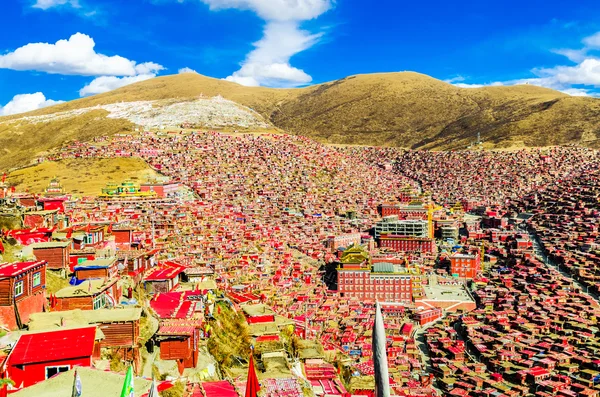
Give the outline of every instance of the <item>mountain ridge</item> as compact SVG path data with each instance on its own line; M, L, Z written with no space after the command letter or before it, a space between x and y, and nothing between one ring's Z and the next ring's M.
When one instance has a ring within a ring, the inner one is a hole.
M8 142L33 130L42 134L54 134L51 145L32 142L26 148L44 152L72 139L89 139L96 136L131 131L134 127L130 121L108 120L102 110L95 111L94 117L79 115L70 122L57 126L53 120L39 127L27 127L27 118L122 102L155 101L183 102L200 96L211 97L219 96L255 111L276 127L287 132L304 135L326 143L396 146L414 149L448 150L466 148L474 142L479 131L485 149L581 144L592 147L599 146L600 130L600 99L585 97L573 97L557 91L532 85L461 88L420 73L402 72L355 75L333 81L306 87L289 89L257 87L245 87L235 83L191 73L163 76L126 86L106 93L71 101L23 114L0 117L0 143L6 143L4 151L14 157L10 162L0 162L0 167L22 163L26 156L14 156L21 148Z

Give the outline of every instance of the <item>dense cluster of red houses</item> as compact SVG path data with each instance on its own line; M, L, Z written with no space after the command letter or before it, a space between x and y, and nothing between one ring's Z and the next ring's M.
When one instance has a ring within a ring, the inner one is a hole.
M596 302L567 286L567 281L536 260L533 237L516 229L518 224L528 225L532 234L540 238L547 255L593 287L596 234L597 197L595 179L578 176L597 168L596 152L577 148L492 153L476 152L433 153L371 148L332 148L304 138L281 135L146 132L69 145L48 159L139 156L164 175L164 181L138 184L130 181L103 189L101 197L74 198L63 193L56 178L41 196L6 190L6 209L23 227L2 231L3 252L29 259L0 265L0 323L9 333L0 339L4 374L25 388L77 367L117 367L115 363L132 363L138 374L148 376L148 359L173 364L172 377L203 378L186 387L187 396L243 395L245 383L218 372L207 360L206 342L219 327L219 301L242 313L250 336L261 352L257 357L264 396L302 396L307 387L317 396L372 395L374 389L371 338L375 301L383 302L391 388L399 396L464 395L498 396L532 392L541 397L566 390L593 396L596 379L593 358L580 349L594 349ZM290 326L299 340L295 358L282 348L265 348L280 343ZM551 353L555 344L573 347L568 358ZM41 346L49 340L58 347L30 354L27 346ZM572 186L565 195L553 185ZM568 239L577 232L576 244Z

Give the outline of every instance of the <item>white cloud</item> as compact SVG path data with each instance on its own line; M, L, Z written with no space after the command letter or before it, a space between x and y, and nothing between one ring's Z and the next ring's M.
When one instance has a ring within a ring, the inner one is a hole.
M334 0L199 0L210 6L210 10L219 10L232 8L253 11L261 18L266 21L262 39L254 43L255 49L249 53L241 64L241 68L225 79L241 84L252 86L261 85L283 87L296 86L306 84L312 81L311 77L302 70L292 66L289 62L293 56L314 46L323 34L313 34L300 28L300 22L316 18L326 12L333 6Z
M565 87L573 85L588 85L596 87L600 87L600 59L588 58L574 66L557 66L550 68L534 69L533 71L538 77L539 81L553 87Z
M163 66L149 62L140 64L117 55L111 56L95 53L95 42L90 36L80 33L76 33L67 40L59 40L55 44L43 43L31 43L19 48L14 51L4 55L0 55L0 68L23 71L32 70L54 74L95 76L134 76L145 72L162 70Z
M332 1L328 0L200 0L209 6L211 10L231 9L232 8L253 11L264 20L271 21L299 21L310 20L316 18L330 9L332 5Z
M600 32L598 32L594 34L585 38L584 38L582 42L584 43L586 47L594 49L600 49Z
M292 56L309 48L315 44L322 35L314 34L299 29L296 23L284 22L268 22L264 30L263 38L254 44L255 49L248 54L240 69L226 79L246 85L293 86L309 83L313 79L307 73L290 65L290 60Z
M465 77L461 76L462 75L457 75L457 76L444 80L444 82L451 84L456 84L462 82L466 80Z
M493 85L506 85L529 84L554 89L573 96L595 96L600 95L596 89L600 88L600 58L593 56L588 53L600 48L600 32L582 39L585 47L581 49L567 49L553 50L553 52L564 56L575 63L575 65L559 65L547 68L535 68L531 71L536 77L499 82L488 84L477 84L455 83L456 87L471 88ZM451 79L447 82L452 82Z
M145 63L139 64L135 66L135 70L136 74L142 75L145 74L155 74L160 71L165 69L163 66L153 62L147 62Z
M450 83L457 87L462 88L480 88L485 86L487 85L481 84L477 84L459 83Z
M588 50L585 48L583 49L578 49L580 50L572 49L561 49L553 50L554 53L561 55L566 57L573 62L578 63L586 59Z
M183 67L185 68L181 68L178 70L178 74L189 73L194 73L198 74L199 73L195 70L188 67Z
M124 77L121 78L113 76L104 76L98 77L82 88L79 92L81 97L85 96L94 95L110 91L134 83L154 78L156 74L151 73L149 74L141 74L136 76Z
M589 91L585 89L573 88L568 88L570 89L565 89L560 91L564 93L573 96L591 96L594 94L589 92Z
M45 10L55 7L67 5L76 8L82 8L78 0L37 0L35 4L32 5L33 8L37 8Z
M0 106L0 115L4 116L26 112L50 106L65 102L63 101L58 101L47 99L42 92L38 92L31 94L25 94L15 95L11 101L4 106Z

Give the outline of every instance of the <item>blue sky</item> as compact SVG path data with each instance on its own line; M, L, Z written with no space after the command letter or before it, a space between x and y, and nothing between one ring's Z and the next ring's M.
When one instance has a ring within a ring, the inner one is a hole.
M600 83L600 2L584 0L569 2L555 0L501 1L434 1L408 2L395 0L90 0L3 0L0 29L0 114L10 114L102 92L159 75L174 74L183 69L248 85L288 87L324 82L354 74L411 70L427 74L463 87L525 83L547 86L575 95L598 95Z

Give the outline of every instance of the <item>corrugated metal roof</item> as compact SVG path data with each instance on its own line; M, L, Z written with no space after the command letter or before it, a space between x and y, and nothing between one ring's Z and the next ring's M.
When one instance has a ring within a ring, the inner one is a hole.
M9 360L10 365L30 364L70 359L80 357L85 357L92 356L97 327L93 327L81 328L22 335L11 353Z
M373 272L378 273L390 273L394 272L394 264L386 262L381 262L373 264Z

